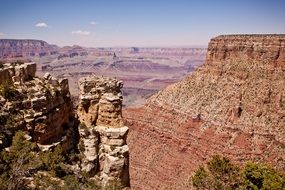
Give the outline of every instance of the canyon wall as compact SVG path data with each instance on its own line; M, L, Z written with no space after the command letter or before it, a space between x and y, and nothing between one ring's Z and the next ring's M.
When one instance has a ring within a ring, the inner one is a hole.
M129 186L129 149L126 140L129 128L123 125L122 114L122 102L123 98L121 92L121 88L123 87L123 83L115 79L93 76L91 77L81 78L79 82L80 90L80 99L78 107L78 116L81 123L79 128L80 136L79 150L80 150L83 158L81 164L82 170L92 175L98 174L103 186L107 185L115 181L120 183L125 186Z
M239 164L249 161L268 162L281 169L285 169L285 128L285 115L284 46L285 35L231 35L229 36L220 36L211 40L209 45L206 64L201 67L182 81L170 86L151 97L143 107L126 109L123 114L127 124L130 128L128 139L130 150L130 166L131 186L135 189L192 189L191 178L195 170L212 156L216 154L227 156Z
M209 44L208 49L206 61L207 64L224 61L229 59L233 60L238 59L252 60L259 61L281 67L285 68L285 34L281 35L223 35L213 38Z

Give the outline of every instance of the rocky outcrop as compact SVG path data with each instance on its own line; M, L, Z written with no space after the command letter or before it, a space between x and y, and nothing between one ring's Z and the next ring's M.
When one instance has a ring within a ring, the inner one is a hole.
M7 71L7 75L1 75L1 83L2 85L0 101L1 107L1 131L8 136L13 134L13 131L20 129L28 131L34 141L38 143L41 148L48 148L60 142L65 149L70 149L75 142L74 134L74 119L73 108L68 87L68 83L67 79L57 79L48 74L47 74L42 78L35 77L36 65L33 63L26 63L19 65L12 65L6 64L0 71L5 73Z
M33 56L40 56L53 55L58 53L59 49L60 48L55 45L51 45L44 41L40 40L33 40L27 39L23 40L17 39L0 39L0 58L23 58Z
M79 128L80 136L79 150L80 150L83 157L81 164L82 170L92 175L98 174L97 175L104 186L114 181L119 182L128 187L129 183L128 162L129 153L129 149L126 143L126 139L128 131L128 127L123 126L122 115L122 93L121 95L122 82L111 78L97 77L93 76L80 79L79 83L80 89L80 100L78 108L78 116L81 123Z
M130 166L131 186L135 189L191 189L191 176L196 169L214 154L221 154L229 157L237 163L242 163L249 160L272 163L277 168L284 169L285 153L285 132L284 128L285 124L284 99L285 95L284 64L283 54L285 35L241 35L239 36L222 36L212 39L209 45L206 64L198 69L191 75L180 82L170 86L150 98L144 107L135 109L127 109L124 113L124 117L130 129L128 140L130 147Z
M233 60L238 59L244 59L253 61L257 61L266 62L273 66L282 67L284 70L285 64L285 35L279 35L223 35L213 38L209 44L208 48L207 57L206 63L209 64L217 62L225 61L229 59Z
M18 64L17 63L13 64L7 63L2 65L2 68L0 68L0 86L3 82L7 81L11 80L11 81L23 83L24 82L35 77L36 69L36 63L32 63Z

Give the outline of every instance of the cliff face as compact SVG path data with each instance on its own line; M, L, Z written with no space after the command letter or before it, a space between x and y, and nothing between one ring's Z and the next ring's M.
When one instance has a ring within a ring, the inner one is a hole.
M71 152L74 154L68 160L61 161L66 168L62 171L72 175L76 178L81 178L84 173L92 181L105 189L114 186L129 187L129 149L126 143L129 128L123 125L122 114L122 99L121 89L123 85L121 81L109 78L97 77L90 77L82 78L79 82L81 93L78 111L78 120L74 113L72 102L70 96L67 79L57 79L46 73L43 78L35 77L36 67L36 63L19 63L15 64L7 63L1 65L0 72L1 76L0 85L0 151L8 153L12 143L12 139L17 131L21 130L25 132L25 139L29 141L36 142L36 148L32 154L37 155L35 159L43 155L41 151L54 152L56 145L61 145L63 152L58 154L67 156ZM35 173L47 172L45 166L32 172L28 171L29 177L27 184L31 184L37 174ZM63 180L61 186L62 187L68 183ZM56 180L61 181L60 176L56 176ZM27 177L25 173L20 177ZM41 163L42 159L38 159L39 163Z
M229 157L239 163L249 160L269 162L277 167L284 169L285 151L284 147L285 141L285 114L284 110L285 102L284 59L285 35L242 35L240 36L220 36L211 40L208 50L206 64L198 69L191 75L180 82L170 86L150 98L144 107L136 109L128 109L123 113L130 128L128 142L131 152L130 163L131 186L136 189L191 189L191 176L196 168L202 164L214 154L221 154Z
M129 149L126 140L128 131L128 127L123 125L122 116L122 98L121 89L123 85L121 81L115 79L93 76L95 77L88 77L80 79L79 84L81 93L80 94L80 100L78 108L78 115L81 123L79 128L80 138L79 150L80 150L83 158L81 164L82 170L92 175L98 174L100 180L104 186L113 181L119 182L125 186L129 186L129 173L128 169L129 165Z
M207 57L206 63L210 64L216 62L224 61L230 59L234 60L235 59L242 59L254 61L258 61L265 62L265 61L274 66L285 67L285 35L224 35L213 38L209 44L208 48Z
M44 41L40 40L24 40L4 39L0 39L0 58L13 58L17 57L19 58L23 57L36 56L41 56L57 54L60 48L54 45L51 45Z
M47 74L42 78L35 77L36 67L36 63L27 63L17 65L5 64L2 69L0 69L1 78L0 82L1 86L1 93L0 100L1 108L0 112L1 122L0 132L7 135L3 139L2 144L17 130L19 129L28 131L34 141L38 143L43 148L48 148L56 144L61 143L64 148L68 149L72 147L74 131L74 119L73 109L68 87L68 81L65 79L58 80Z

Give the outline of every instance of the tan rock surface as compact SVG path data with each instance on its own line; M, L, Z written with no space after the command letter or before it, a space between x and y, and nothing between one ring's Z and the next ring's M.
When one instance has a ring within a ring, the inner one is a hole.
M101 77L91 76L93 77L88 77L80 79L79 83L80 89L80 98L78 110L78 114L80 121L85 123L87 126L96 125L102 125L114 127L123 127L122 116L122 102L123 98L120 90L122 87L122 82L114 79Z
M21 82L21 83L33 78L34 76L35 78L36 68L36 63L28 63L20 64L13 66L9 63L7 63L3 65L4 67L0 69L0 84L1 84L5 81L9 80L13 80L15 82Z
M123 125L122 116L122 96L121 94L122 82L115 79L104 77L98 77L93 76L80 79L79 84L81 92L78 110L78 116L81 123L80 126L80 138L79 149L81 152L83 158L81 162L81 169L91 175L97 175L104 186L113 181L118 181L124 185L129 187L129 156L128 147L126 143L128 128Z
M21 122L21 128L29 131L34 141L42 145L51 145L59 142L63 143L63 147L67 148L71 148L74 140L73 137L74 133L74 117L72 104L68 88L68 82L64 80L59 81L51 76L48 78L41 78L35 77L36 64L32 63L24 63L26 64L6 67L14 71L9 74L8 78L4 78L2 82L13 79L14 81L13 85L15 90L12 99L5 99L1 104L1 115L9 114L8 119L12 119L14 123ZM20 121L17 119L13 119L17 116L21 117ZM16 123L14 129L18 128Z

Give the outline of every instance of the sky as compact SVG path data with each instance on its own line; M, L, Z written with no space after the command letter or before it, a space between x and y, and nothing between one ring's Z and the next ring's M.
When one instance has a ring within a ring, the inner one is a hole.
M104 47L127 46L154 47L176 47L206 46L210 38L223 34L235 34L256 33L260 34L275 33L285 33L285 0L176 0L0 0L0 39L37 39L61 46L70 45L79 45L87 47Z

